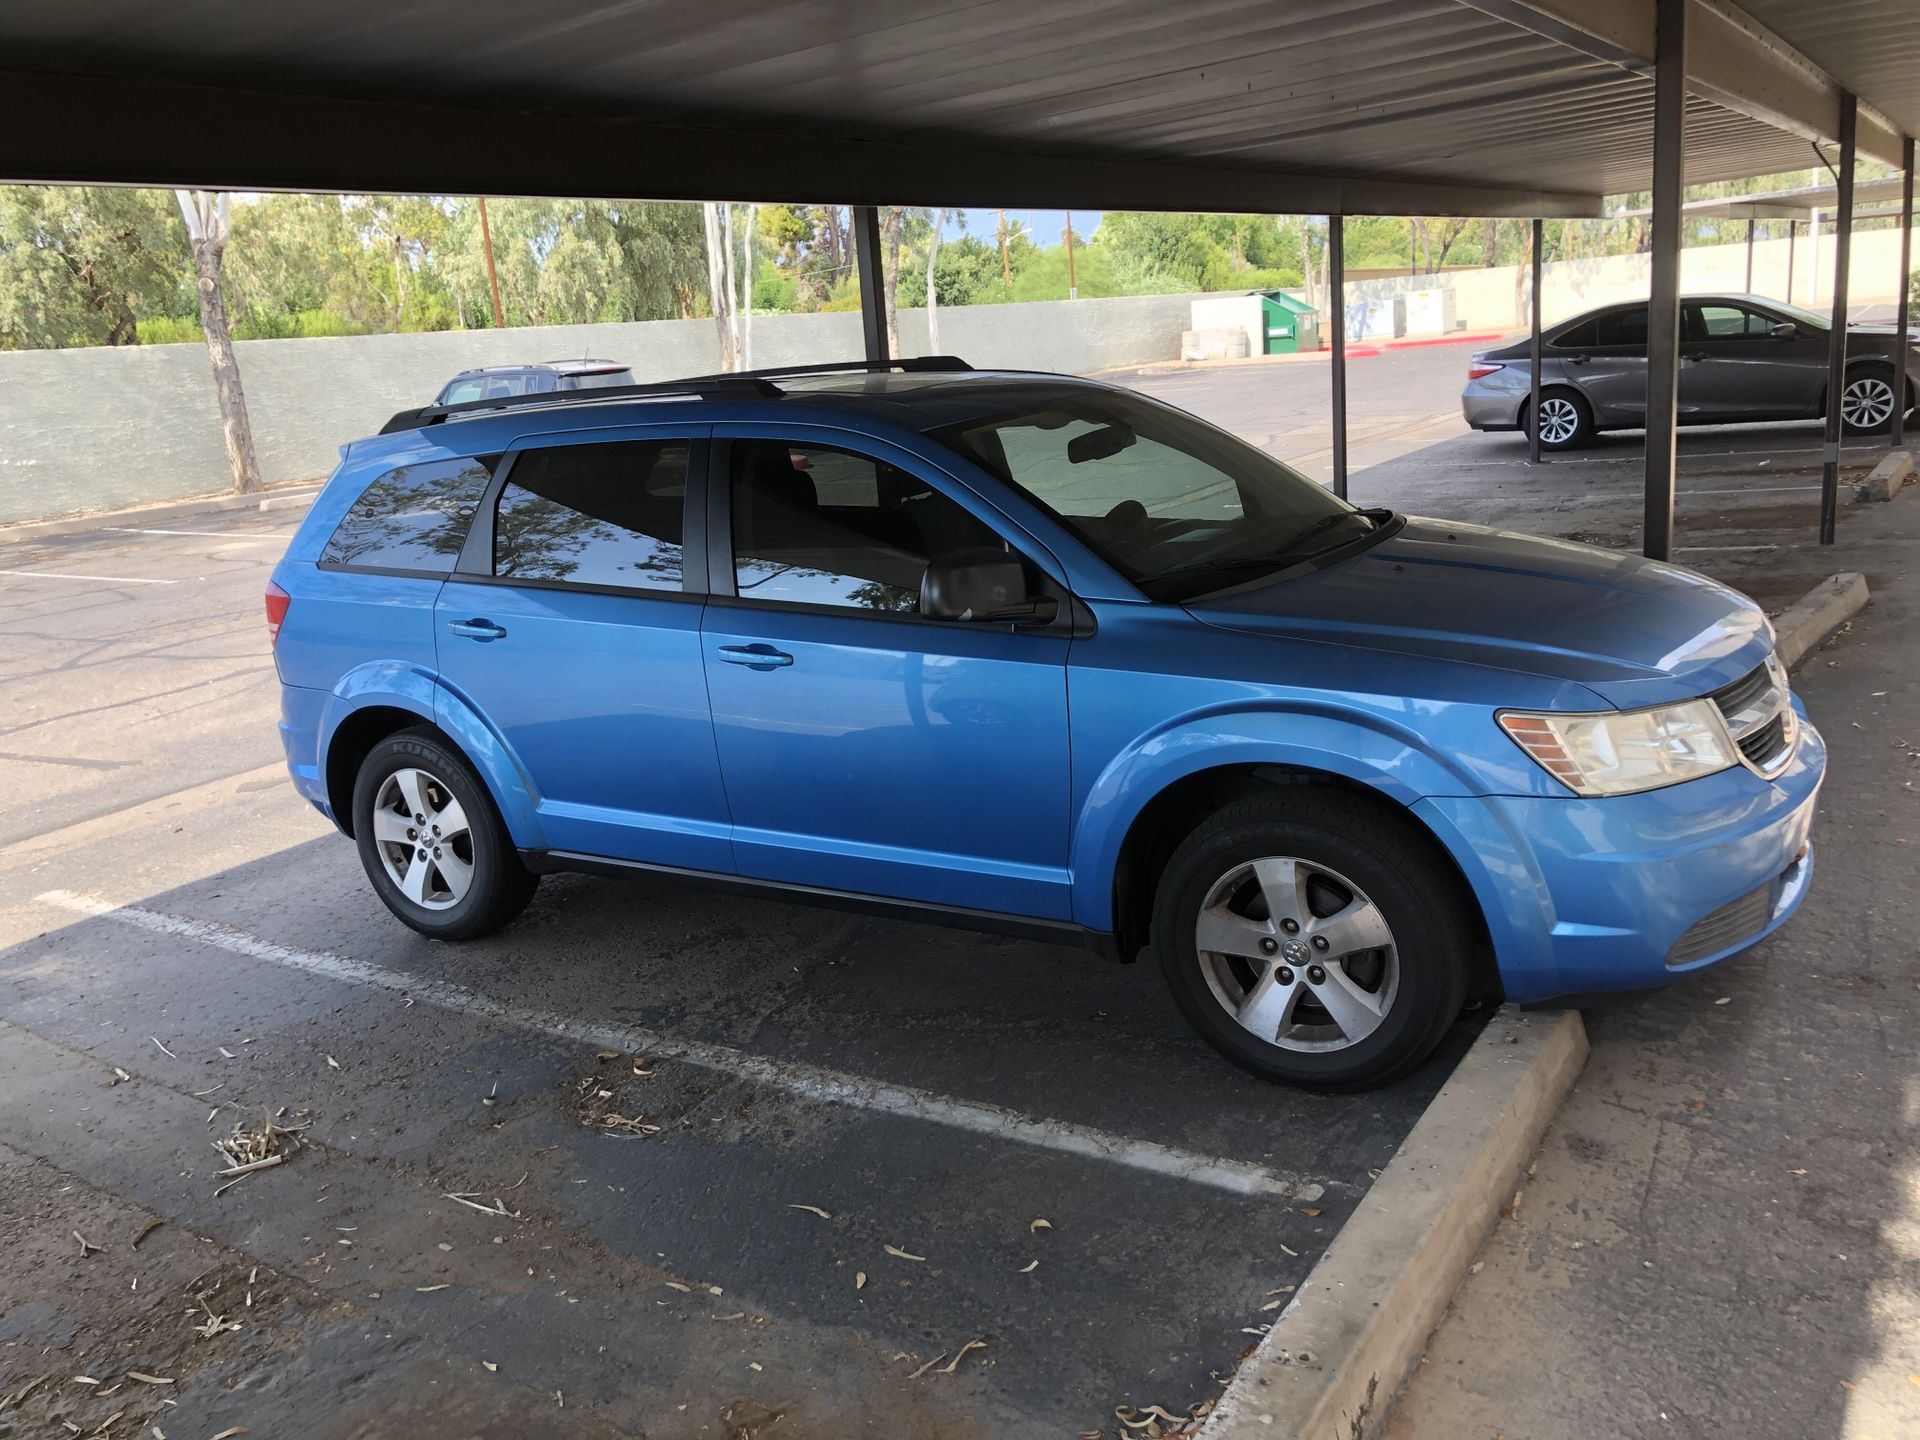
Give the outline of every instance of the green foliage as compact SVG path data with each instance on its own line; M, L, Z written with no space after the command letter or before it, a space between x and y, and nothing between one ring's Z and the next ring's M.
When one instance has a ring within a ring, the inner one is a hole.
M137 323L137 343L142 345L201 344L204 338L199 320L165 315L141 319Z
M761 268L755 272L752 295L753 308L758 312L788 313L797 309L798 287L795 279L776 270Z
M113 188L66 188L0 186L0 348L46 348L85 345L138 343L141 320L194 313L185 229L170 192Z
M1001 266L998 249L971 235L943 243L935 262L935 289L941 306L967 305L1003 298L999 293L1002 287ZM904 265L898 288L898 304L903 307L918 307L926 304L926 272L923 258L919 264Z
M1119 254L1101 244L1076 245L1074 256L1075 281L1080 298L1103 298L1126 295L1181 293L1196 288L1180 277L1153 270L1135 258ZM1068 268L1065 244L1031 252L1015 276L1012 299L1019 301L1065 299L1068 295Z

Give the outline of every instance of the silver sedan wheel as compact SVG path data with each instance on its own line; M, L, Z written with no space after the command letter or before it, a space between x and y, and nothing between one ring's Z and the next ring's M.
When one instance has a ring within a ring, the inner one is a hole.
M1540 438L1544 444L1566 444L1577 434L1580 422L1578 407L1572 400L1562 396L1550 396L1543 399L1540 406Z
M1895 401L1893 386L1887 379L1877 376L1865 376L1850 381L1843 390L1842 415L1848 425L1858 430L1873 430L1887 423L1891 417Z
M375 844L389 876L408 900L428 910L446 910L460 903L473 884L472 834L462 806L443 782L425 770L404 767L386 778L377 794L372 813Z
M1196 950L1210 992L1239 1025L1265 1042L1287 1050L1323 1052L1347 1049L1377 1030L1393 1004L1399 975L1397 947L1384 914L1356 885L1328 867L1293 857L1270 857L1242 864L1221 877L1208 891L1196 922Z

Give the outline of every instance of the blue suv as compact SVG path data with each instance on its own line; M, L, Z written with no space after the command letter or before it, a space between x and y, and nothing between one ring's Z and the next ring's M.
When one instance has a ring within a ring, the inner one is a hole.
M515 918L547 871L643 872L1085 944L1126 960L1150 948L1186 1017L1227 1057L1266 1076L1328 1089L1380 1084L1430 1053L1473 992L1524 1002L1666 982L1731 957L1785 921L1804 896L1824 747L1789 690L1766 616L1747 598L1687 570L1572 544L1352 507L1264 453L1188 414L1128 391L1063 375L985 372L937 358L885 366L831 366L414 410L351 446L276 570L267 602L283 696L282 738L296 788L355 841L373 888L407 926L448 941L487 934Z

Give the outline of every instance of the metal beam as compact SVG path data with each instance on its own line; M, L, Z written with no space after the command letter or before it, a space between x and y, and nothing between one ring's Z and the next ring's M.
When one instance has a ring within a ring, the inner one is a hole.
M1901 370L1905 371L1910 342L1909 293L1914 190L1915 140L1910 135L1904 142L1903 188L1900 215L1900 236L1896 301L1896 356L1902 357ZM1890 447L1896 449L1903 445L1907 394L1906 377L1902 374L1902 383L1891 422Z
M1531 222L1530 307L1530 345L1529 462L1538 466L1542 460L1539 418L1542 386L1542 320L1541 305L1543 285L1543 221L1537 217Z
M1852 183L1856 157L1854 99L1847 93L1841 99L1839 126L1841 133L1837 181L1840 198L1835 212L1834 252L1835 268L1830 337L1819 531L1819 544L1833 545L1837 518L1838 472L1842 431L1842 406L1845 378L1852 211Z
M853 206L851 214L851 227L854 238L858 283L860 292L864 358L871 362L885 363L891 359L884 300L884 264L881 253L877 206Z
M1747 222L1746 243L1745 293L1754 294L1753 284L1756 220L1750 217Z
M1657 561L1671 559L1673 541L1677 442L1677 381L1679 329L1679 277L1686 84L1688 0L1659 0L1655 80L1651 240L1651 289L1648 331L1643 551Z
M1788 220L1788 231L1787 276L1784 298L1788 304L1792 304L1796 262L1796 240L1798 229L1798 221Z
M821 203L1203 211L1221 213L1601 217L1605 211L1597 194L1192 163L1185 159L1127 160L929 139L784 134L752 127L722 128L555 113L372 102L329 95L276 93L153 81L0 72L0 135L8 136L0 183L111 184L249 190L706 200L797 195ZM131 124L134 116L166 116L166 124Z
M1346 328L1344 304L1344 216L1328 215L1327 247L1328 263L1327 301L1332 325L1332 350L1330 368L1332 431L1333 493L1344 500L1348 495L1348 449L1346 375Z
M1727 0L1690 0L1687 90L1725 108L1809 140L1836 143L1841 84L1806 55ZM1656 12L1666 0L1462 0L1466 4L1598 59L1646 76L1656 68ZM1888 164L1899 164L1902 134L1883 114L1864 106L1860 108L1860 153Z

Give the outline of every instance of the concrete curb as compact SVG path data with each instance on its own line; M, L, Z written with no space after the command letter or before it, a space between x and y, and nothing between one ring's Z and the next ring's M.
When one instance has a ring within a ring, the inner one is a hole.
M1856 572L1844 572L1832 576L1816 585L1806 596L1775 619L1778 654L1783 665L1792 668L1834 630L1868 604L1870 596L1864 576Z
M1589 1046L1577 1011L1521 1011L1509 1004L1497 1012L1338 1235L1280 1318L1236 1374L1200 1433L1202 1440L1360 1440L1375 1428L1421 1353L1475 1254L1513 1193L1518 1177L1585 1061Z
M252 494L203 497L39 521L0 525L0 546L17 541L79 534L112 527L135 527L233 511L267 511L305 507L320 491L315 482L303 482Z
M1873 502L1889 502L1897 497L1915 474L1911 452L1893 451L1883 458L1856 487L1853 498L1856 503Z

